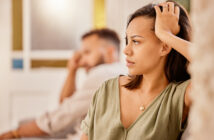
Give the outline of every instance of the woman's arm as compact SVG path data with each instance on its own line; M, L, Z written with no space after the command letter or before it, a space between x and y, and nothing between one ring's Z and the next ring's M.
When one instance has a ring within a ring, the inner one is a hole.
M163 7L163 11L160 10L160 7L156 6L155 5L156 14L155 29L155 33L160 40L169 46L173 48L178 52L184 56L189 62L191 62L191 58L189 54L189 47L191 46L191 42L185 40L176 36L177 32L178 34L180 30L180 27L178 23L179 19L180 11L179 7L175 6L173 2L165 2L167 3L162 3L161 6Z
M191 42L185 40L176 36L176 34L178 34L180 30L179 21L180 10L179 7L175 6L173 2L166 2L161 4L160 4L163 8L163 10L161 11L159 6L155 6L156 15L155 28L155 33L158 38L167 45L173 48L178 52L181 54L191 63L191 58L189 52L189 47L192 45ZM191 100L189 94L190 94L191 86L191 82L190 80L189 84L186 89L185 94L185 100L184 98L185 106L183 115L183 119L185 119L188 113L189 109L191 105Z
M191 58L188 51L189 51L189 47L191 46L191 43L176 36L168 32L163 32L160 39L166 44L171 47L175 49L175 50L181 54L191 63Z
M88 140L88 136L83 133L80 140Z

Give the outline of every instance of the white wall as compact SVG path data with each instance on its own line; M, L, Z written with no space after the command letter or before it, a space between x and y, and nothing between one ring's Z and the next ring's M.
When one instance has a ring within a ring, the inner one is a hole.
M39 54L31 53L29 49L30 45L30 24L29 20L30 10L27 6L30 0L24 0L24 12L23 10L24 17L23 21L24 27L24 49L23 53L14 53L10 54L11 48L11 0L0 0L0 57L0 132L5 130L16 126L19 120L30 118L37 116L45 111L54 109L58 103L58 96L62 87L66 74L66 69L45 69L31 70L29 65L30 57L39 57L43 56L47 57L48 52L43 53L39 52ZM135 11L135 10L152 1L148 0L106 0L107 26L115 30L120 34L122 42L122 49L125 45L124 42L126 23L129 15ZM11 63L10 60L12 56L16 56L24 58L24 67L25 67L23 71L12 71L10 68ZM67 53L63 52L53 52L50 57L58 57L58 55L68 57L70 52ZM80 32L76 28L75 32L82 33L82 29ZM86 0L81 0L83 1L78 1L78 3L83 3ZM81 73L79 79L83 79L82 74ZM80 23L74 23L77 24L86 24L82 22ZM82 17L74 17L77 18L84 18ZM123 55L120 56L123 58Z
M9 109L8 111L9 104L8 100L9 92L9 82L10 74L9 76L10 66L10 61L9 63L10 58L11 40L11 0L0 0L0 133L3 129L3 128L7 129L8 128L9 116Z
M0 74L5 77L1 77L0 82L1 82L0 89L0 102L0 114L1 112L0 121L0 132L17 127L19 121L21 120L34 118L34 117L38 116L46 111L52 110L56 108L58 104L58 97L60 93L63 83L67 73L66 69L62 69L44 68L31 70L30 66L30 62L31 58L58 59L67 59L71 57L73 51L52 51L50 52L46 51L42 52L42 51L31 52L30 46L31 40L31 34L30 30L31 26L30 21L30 0L23 0L23 52L12 52L11 49L11 19L11 0L0 0L1 16L0 20L5 22L1 24L1 31L6 31L1 33L2 37L1 44L2 42L6 45L1 45L1 54L2 52L0 63L2 60L1 67L3 63L4 66ZM13 57L18 58L23 58L24 62L24 66L23 70L14 70L10 69L11 62L10 61ZM89 29L92 23L90 21L84 25ZM79 1L74 4L82 5L83 1ZM89 11L86 16L92 20ZM90 0L87 1L88 8L92 8L89 4ZM77 34L83 33L82 28L81 28ZM88 10L85 5L82 10ZM82 12L81 9L77 9L78 12ZM79 79L82 79L81 74ZM74 38L78 41L80 39ZM77 32L78 28L74 31ZM8 84L4 82L10 82ZM77 23L73 23L77 25Z

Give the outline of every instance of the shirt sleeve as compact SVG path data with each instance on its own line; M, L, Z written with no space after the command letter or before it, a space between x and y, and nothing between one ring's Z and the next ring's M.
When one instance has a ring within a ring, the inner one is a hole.
M113 66L103 67L99 66L99 68L97 68L90 72L84 82L81 83L81 88L76 91L72 96L66 99L63 102L57 109L51 112L48 112L37 118L36 121L37 124L40 129L49 134L53 134L57 132L61 131L72 125L77 119L81 118L86 115L87 111L93 109L89 109L90 103L95 92L102 84L104 82L107 80L116 76L120 73L120 69L112 67ZM97 96L95 94L94 98ZM114 71L111 70L114 69ZM95 102L94 100L92 101Z
M49 134L51 134L50 135L63 130L70 126L75 122L77 118L79 118L83 117L86 113L90 104L91 99L93 96L94 90L80 90L77 92L70 98L65 99L61 105L55 110L51 112L48 112L42 115L36 119L36 123L40 129Z
M88 135L90 130L89 131L90 124L94 123L93 122L95 112L96 108L96 106L99 94L102 94L100 93L104 90L101 90L105 87L106 81L95 93L93 97L93 99L91 103L87 114L84 120L82 121L81 126L81 130L82 130L84 134Z

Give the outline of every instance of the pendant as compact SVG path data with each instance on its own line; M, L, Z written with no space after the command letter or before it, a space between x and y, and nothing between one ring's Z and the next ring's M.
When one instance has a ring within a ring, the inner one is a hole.
M144 111L145 109L145 107L144 106L140 106L139 110L140 108L140 111Z

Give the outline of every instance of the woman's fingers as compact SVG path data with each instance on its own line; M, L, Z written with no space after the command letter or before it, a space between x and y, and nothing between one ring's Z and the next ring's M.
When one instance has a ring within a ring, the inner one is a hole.
M170 13L174 13L174 7L175 7L173 2L168 2L167 5L168 3L169 11Z
M180 14L180 8L177 6L175 6L175 12L174 12L177 18L179 18Z
M161 13L160 7L158 6L154 6L155 10L157 15L160 15Z
M163 13L166 13L167 12L175 14L179 17L180 10L178 6L174 6L176 5L172 2L163 2L165 3L161 3L158 5L163 7Z
M167 3L164 3L162 4L163 8L163 12L165 12L165 13L169 11L168 8L169 10L168 4Z

